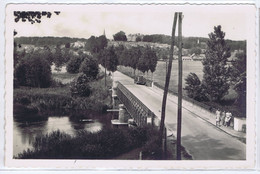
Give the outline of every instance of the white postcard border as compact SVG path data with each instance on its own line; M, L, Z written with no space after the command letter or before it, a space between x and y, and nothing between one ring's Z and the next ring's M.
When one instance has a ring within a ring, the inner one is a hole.
M5 23L6 23L5 37L6 45L5 59L6 63L5 76L6 81L5 92L6 90L5 99L5 122L6 120L5 128L6 134L5 138L6 142L5 149L5 164L7 167L24 168L68 168L79 169L83 168L94 169L237 169L254 168L255 164L255 123L256 79L255 74L256 52L255 37L256 39L255 22L256 8L252 5L243 5L233 6L232 10L244 10L248 11L248 23L247 42L247 54L248 59L247 66L247 71L248 75L247 80L247 153L247 160L243 161L232 161L228 160L222 161L207 160L199 161L151 161L113 160L30 160L12 159L12 148L13 150L12 142L13 132L12 115L13 111L12 107L13 95L13 58L13 25L14 23L12 10L28 10L32 8L41 10L46 9L50 10L57 9L68 8L68 5L23 5L19 4L19 5L12 4L7 6ZM181 5L174 8L178 11L184 11L193 8L202 8L202 5ZM215 9L215 5L208 5L207 8Z

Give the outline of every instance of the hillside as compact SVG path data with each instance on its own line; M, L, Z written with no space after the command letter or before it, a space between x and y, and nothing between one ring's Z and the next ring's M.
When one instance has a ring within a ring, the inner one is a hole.
M14 40L17 44L22 44L39 46L50 45L57 45L57 44L61 45L65 45L67 43L73 43L78 41L85 42L88 40L83 38L79 38L61 37L15 37Z

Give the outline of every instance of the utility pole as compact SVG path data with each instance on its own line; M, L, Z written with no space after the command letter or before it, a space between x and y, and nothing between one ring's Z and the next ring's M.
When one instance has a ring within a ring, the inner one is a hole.
M181 133L182 115L182 12L179 13L178 26L178 42L179 46L178 57L178 110L177 127L177 139L176 148L177 160L181 160Z
M168 70L166 76L164 91L162 105L161 114L160 131L159 137L160 139L161 144L162 144L162 140L163 136L164 128L165 115L166 105L168 89L170 80L172 64L173 56L174 47L175 39L175 32L176 28L177 18L178 13L175 13L174 16L174 18L172 32L171 44L170 55L168 66Z

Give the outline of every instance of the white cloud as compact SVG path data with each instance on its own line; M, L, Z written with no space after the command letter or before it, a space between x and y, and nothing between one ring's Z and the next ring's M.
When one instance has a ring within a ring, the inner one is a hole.
M131 6L109 5L105 6L99 5L88 5L84 6L71 6L67 7L63 6L58 6L61 12L60 15L53 14L50 19L44 19L43 17L41 24L32 24L19 22L15 24L14 28L18 31L18 36L63 36L84 38L88 38L92 35L100 36L105 29L108 38L112 38L113 34L121 30L128 34L132 33L155 34L165 34L170 35L172 27L174 11L182 11L184 16L183 23L183 36L193 36L208 37L208 33L212 32L214 26L221 25L226 34L226 38L238 40L246 39L246 24L247 20L246 11L236 7L201 6L194 7L190 6L165 6L155 5Z

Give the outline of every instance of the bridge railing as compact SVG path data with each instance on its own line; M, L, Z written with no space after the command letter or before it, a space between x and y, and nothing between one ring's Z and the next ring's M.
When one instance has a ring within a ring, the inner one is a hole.
M138 126L144 126L148 124L148 118L150 123L150 124L154 125L155 114L145 105L134 95L123 85L119 82L118 81L117 90L117 94L118 98L125 106L127 111L128 111L132 118L134 118L135 121Z

